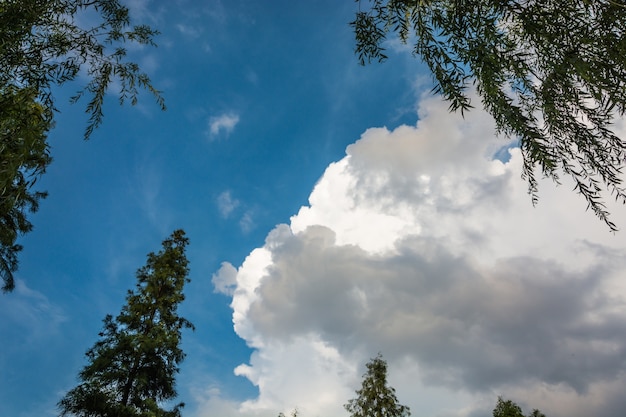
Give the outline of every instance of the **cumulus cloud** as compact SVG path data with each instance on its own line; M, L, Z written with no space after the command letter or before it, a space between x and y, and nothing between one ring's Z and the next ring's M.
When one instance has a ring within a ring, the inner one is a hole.
M192 410L191 413L197 417L225 416L242 415L238 412L239 404L224 397L217 386L212 385L206 388L202 388L195 386L191 389L191 393L194 400L197 405L196 410Z
M213 138L217 136L223 132L227 135L231 133L239 122L240 118L238 114L232 113L224 113L218 116L214 116L209 118L209 127L208 132L210 137Z
M417 126L368 129L357 142L349 146L343 159L330 165L310 195L309 204L269 234L263 247L254 249L239 268L222 266L215 286L232 295L234 329L255 351L249 362L235 369L259 388L259 396L239 405L240 412L273 415L297 406L304 415L338 415L359 384L365 360L381 351L390 364L390 379L403 403L410 405L414 414L440 416L470 416L493 407L499 393L554 417L610 416L623 405L623 390L626 377L626 234L610 234L602 223L585 210L585 202L568 187L542 183L539 206L533 208L520 175L522 159L518 149L510 148L507 162L492 157L508 144L494 136L491 118L476 109L463 119L448 113L446 104L433 97L421 100ZM626 214L621 206L611 207L617 225L626 225Z
M217 273L213 274L212 281L216 292L232 296L236 287L237 283L237 269L231 264L227 262L223 262L220 268Z

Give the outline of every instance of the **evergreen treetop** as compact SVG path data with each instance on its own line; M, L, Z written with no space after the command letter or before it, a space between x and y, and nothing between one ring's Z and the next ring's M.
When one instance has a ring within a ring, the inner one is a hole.
M86 354L88 363L79 374L80 384L68 392L58 405L62 416L89 417L179 417L183 402L168 410L161 407L163 403L174 399L177 395L175 388L175 375L179 370L178 364L185 358L180 346L182 328L194 328L191 323L177 314L177 307L184 300L183 287L189 280L187 276L189 271L185 250L188 240L182 230L177 230L167 239L163 241L163 249L157 254L148 254L146 265L137 271L137 283L134 291L128 291L127 302L117 317L105 316L103 329L99 334L100 338Z

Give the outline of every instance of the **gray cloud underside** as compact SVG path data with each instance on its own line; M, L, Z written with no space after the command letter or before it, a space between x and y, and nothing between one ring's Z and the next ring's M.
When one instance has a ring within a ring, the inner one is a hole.
M273 338L287 339L314 331L347 354L364 343L394 359L407 355L416 359L426 371L423 377L431 383L473 390L487 390L506 384L529 381L565 384L584 394L591 382L613 379L624 372L626 361L626 324L623 318L624 300L603 291L603 283L625 266L623 262L614 265L594 264L582 271L571 270L555 262L525 257L501 259L491 268L480 267L465 257L454 255L433 240L413 237L397 243L397 255L373 257L356 246L335 246L333 231L317 225L291 237L273 252L273 264L258 290L259 298L251 305L249 316L258 331Z

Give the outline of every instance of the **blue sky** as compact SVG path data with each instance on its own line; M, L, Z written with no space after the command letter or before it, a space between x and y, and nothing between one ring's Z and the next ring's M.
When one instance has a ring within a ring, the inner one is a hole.
M80 80L59 90L57 124L50 137L54 162L38 184L50 194L32 220L36 229L24 237L16 290L1 299L0 415L15 417L52 416L63 393L74 386L87 350L96 340L104 315L118 313L148 252L158 250L162 240L176 228L184 228L190 238L191 280L180 312L195 324L197 331L184 333L183 349L188 354L178 378L179 399L187 403L184 416L274 416L297 407L304 417L348 415L342 408L357 389L366 360L380 351L389 360L391 381L401 402L410 405L414 415L449 417L488 415L498 395L510 397L529 409L536 407L551 416L613 416L624 407L623 390L626 384L625 232L610 234L567 185L542 184L539 207L533 208L520 175L520 154L515 148L503 153L510 143L494 136L491 119L478 109L464 119L447 114L447 105L429 94L432 82L420 63L396 43L390 44L390 62L359 67L349 25L358 6L351 1L132 1L128 2L134 17L159 29L158 48L132 48L132 54L164 93L168 110L162 113L148 94L141 95L139 105L119 107L113 92L106 105L104 122L87 143L81 139L86 122L83 103L71 106L65 102L80 85ZM624 208L614 208L614 221L626 228Z

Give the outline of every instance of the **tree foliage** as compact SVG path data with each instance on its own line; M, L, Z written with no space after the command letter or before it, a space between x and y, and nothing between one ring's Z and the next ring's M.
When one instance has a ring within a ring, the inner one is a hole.
M406 417L410 416L410 412L409 407L399 404L395 394L395 389L387 385L387 364L380 353L376 357L371 359L366 365L368 371L363 375L362 388L356 391L357 397L349 401L344 407L351 415L351 417Z
M496 406L493 411L493 417L525 417L520 407L514 402L510 400L504 400L499 396ZM536 409L527 417L545 417L545 415Z
M18 236L32 230L32 225L26 215L37 210L40 199L45 197L45 193L31 190L37 179L45 170L51 160L46 139L46 135L51 123L50 115L46 108L36 101L37 92L30 88L18 88L14 86L8 86L0 92L0 273L3 283L2 290L6 292L14 289L15 284L13 275L18 265L17 256L22 247L16 243Z
M469 86L474 85L485 109L495 118L498 133L518 138L524 161L522 176L527 180L533 203L537 201L538 175L550 178L559 183L562 173L573 178L576 191L583 195L592 211L614 231L617 227L610 219L602 196L607 192L622 203L626 202L626 193L622 185L622 171L626 158L626 142L612 131L615 115L624 115L626 108L626 5L623 1L607 0L379 0L357 1L360 5L353 26L356 38L356 52L361 63L386 60L384 43L389 33L397 34L402 42L412 44L414 54L422 59L432 72L435 82L434 90L450 102L450 110L464 112L472 107L467 92Z
M159 91L153 87L148 76L142 72L137 64L126 59L127 52L123 45L128 41L140 44L154 45L153 38L158 32L145 25L131 26L129 11L119 0L5 0L0 5L0 73L0 88L4 89L8 85L35 88L43 105L49 109L55 109L51 87L75 79L81 70L85 70L91 81L71 99L75 102L85 95L89 96L86 110L89 114L89 123L85 132L86 139L102 121L103 114L102 109L105 94L114 79L120 82L119 99L121 103L129 99L133 105L137 102L138 88L148 89L156 98L159 104L164 108L164 103ZM92 22L87 28L81 26L78 22L84 20Z
M90 81L70 100L76 102L83 97L87 98L86 112L90 115L83 137L88 138L102 121L104 96L110 85L116 80L120 87L119 101L136 103L139 87L153 93L159 105L164 108L163 98L137 64L128 60L124 44L128 42L153 45L153 38L158 32L145 25L131 26L129 11L119 0L3 0L0 4L0 158L0 274L3 280L2 290L9 291L14 288L14 273L18 265L17 253L22 249L15 239L32 229L27 213L37 211L39 200L45 196L45 192L34 192L30 189L45 171L51 160L46 136L53 125L55 106L52 88L75 79L82 71ZM84 22L89 22L88 27L84 27Z
M183 287L189 281L187 277L189 270L185 250L188 240L182 230L177 230L163 242L161 252L148 254L146 265L137 271L137 282L135 291L129 291L126 299L127 303L117 317L106 316L100 338L86 354L89 362L79 374L80 384L68 392L58 405L62 416L89 417L180 417L182 403L167 411L161 407L162 402L176 398L175 377L185 353L179 348L182 328L193 328L191 323L177 314L177 307L184 300Z

